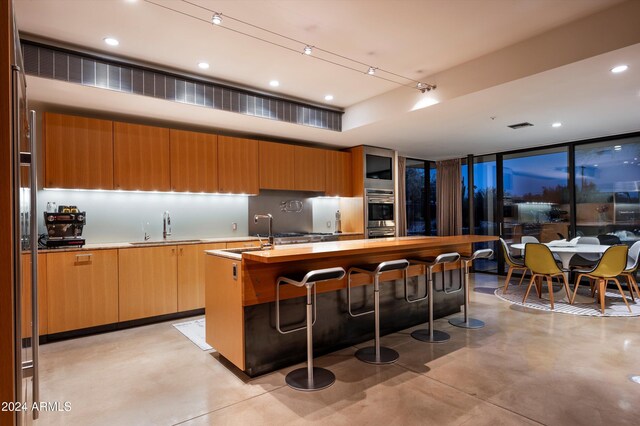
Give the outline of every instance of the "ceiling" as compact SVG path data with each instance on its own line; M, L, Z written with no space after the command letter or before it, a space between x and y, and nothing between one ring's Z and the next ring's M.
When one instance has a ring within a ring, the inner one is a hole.
M596 54L571 57L572 48L556 52L547 48L544 60L534 57L513 65L511 74L497 67L500 53L533 39L552 47L551 35L568 38L562 28L581 29L575 22L627 5L617 0L505 0L461 1L412 0L396 1L370 0L250 0L188 0L224 14L224 23L218 27L153 5L143 0L15 0L18 26L23 32L115 55L185 71L323 104L326 93L335 96L331 105L346 108L344 132L339 133L109 91L30 77L29 96L35 102L202 126L340 146L351 146L362 143L394 148L407 155L435 159L525 147L640 130L640 45L626 43L604 45L611 35L594 34L606 41L593 43ZM233 17L382 69L440 86L435 92L422 96L419 91L365 75L366 67L360 73L320 61L316 56L348 63L317 51L310 57L228 31L227 27L277 42L301 52L304 46L235 22ZM151 0L208 21L211 13L179 0ZM460 79L446 78L482 59L493 80L489 83L469 71ZM608 71L619 60L631 66L627 72L613 77ZM423 98L437 100L439 104L415 110L404 106L417 104ZM505 126L520 121L534 121L535 127L514 131ZM117 37L121 45L111 48L102 41L105 36ZM200 60L211 63L206 73L196 67ZM276 91L267 85L274 78L282 83ZM562 120L563 127L551 130L549 123ZM578 38L573 43L593 44ZM359 111L366 111L366 120Z

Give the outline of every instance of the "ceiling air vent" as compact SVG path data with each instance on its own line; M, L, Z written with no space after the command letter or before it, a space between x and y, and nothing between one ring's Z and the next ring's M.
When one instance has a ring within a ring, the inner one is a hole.
M507 126L510 128L514 129L518 129L528 127L530 127L534 125L528 122L523 122L521 123L514 124Z

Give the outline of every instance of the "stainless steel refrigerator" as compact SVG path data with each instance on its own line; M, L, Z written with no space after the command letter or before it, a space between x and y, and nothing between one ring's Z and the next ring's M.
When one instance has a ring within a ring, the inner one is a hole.
M13 27L15 45L12 66L12 130L13 184L13 231L15 272L14 285L15 338L16 358L16 400L24 404L24 410L17 410L17 425L31 425L38 416L39 392L38 353L39 344L38 315L38 289L37 272L38 268L37 247L38 241L37 218L37 154L35 120L35 112L28 110L26 81L19 38L14 20Z

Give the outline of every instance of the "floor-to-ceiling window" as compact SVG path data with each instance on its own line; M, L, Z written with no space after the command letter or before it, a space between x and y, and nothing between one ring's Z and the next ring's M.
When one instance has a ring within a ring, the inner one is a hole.
M640 238L640 137L621 139L575 146L576 226L576 235L595 236L605 234L612 234L619 238L621 242L631 243Z
M473 172L473 233L477 235L488 235L497 236L499 229L497 214L497 172L496 155L474 157ZM476 244L474 249L487 248L492 248L494 251L494 256L490 259L482 259L474 262L474 267L475 271L489 272L498 272L497 255L499 246L495 242Z
M436 171L434 162L407 158L406 162L405 181L406 208L407 222L407 235L437 235L436 220Z
M568 237L570 228L570 207L568 147L547 149L503 155L503 225L502 234L508 242L520 242L522 236L533 236L543 243Z
M426 235L428 226L427 219L427 187L428 183L427 168L428 166L426 162L422 160L406 159L406 172L405 176L406 188L407 235Z

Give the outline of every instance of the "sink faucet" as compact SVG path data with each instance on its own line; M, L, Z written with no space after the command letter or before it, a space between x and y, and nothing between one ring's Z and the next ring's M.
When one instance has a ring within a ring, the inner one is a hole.
M270 214L256 214L254 217L254 223L258 223L258 219L269 219L268 232L268 243L262 244L261 242L261 249L271 249L275 246L274 239L272 230L273 224L273 216Z
M171 236L171 223L170 212L166 210L163 214L163 239L166 240L168 236Z

